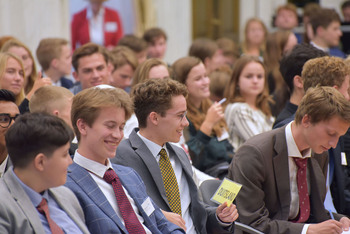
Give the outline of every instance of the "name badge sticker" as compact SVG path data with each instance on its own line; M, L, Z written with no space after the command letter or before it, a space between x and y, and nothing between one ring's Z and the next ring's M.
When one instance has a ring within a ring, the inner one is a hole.
M106 22L105 27L105 31L108 32L116 32L118 28L117 23L115 22Z
M155 209L150 199L150 197L149 197L141 204L143 205L141 205L147 215L150 216L155 210Z
M341 165L345 166L349 165L347 163L347 160L345 152L341 152Z

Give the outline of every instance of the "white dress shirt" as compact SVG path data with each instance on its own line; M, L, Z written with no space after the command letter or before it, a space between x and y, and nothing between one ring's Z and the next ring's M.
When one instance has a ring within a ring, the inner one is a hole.
M191 201L190 196L189 186L184 173L180 162L178 158L172 156L167 149L165 145L162 147L155 143L142 136L138 131L137 133L138 135L149 149L156 160L158 164L160 157L159 153L162 148L166 149L168 155L176 177L179 188L181 204L182 216L186 224L186 233L190 234L194 234L196 233L190 213L190 205Z
M89 22L89 31L90 41L97 44L102 45L104 45L104 29L103 31L104 23L104 11L105 13L104 7L101 7L96 17L94 17L90 4L87 8L87 12L86 17Z
M297 182L297 174L298 168L293 159L294 158L296 157L301 158L311 157L311 149L310 149L303 153L303 155L302 155L297 146L295 142L294 138L292 134L291 126L294 121L292 121L286 126L285 131L286 140L288 152L289 171L290 183L291 201L290 205L289 220L292 220L296 218L299 212L299 198ZM307 168L307 176L308 192L310 195L310 182L309 171ZM309 224L305 224L302 231L302 234L306 234Z

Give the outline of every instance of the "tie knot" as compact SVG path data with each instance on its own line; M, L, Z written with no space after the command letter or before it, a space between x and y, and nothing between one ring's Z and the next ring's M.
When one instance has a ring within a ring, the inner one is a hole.
M110 168L111 169L108 169L105 173L103 178L107 183L111 184L113 180L114 180L118 177L117 176L114 170Z
M298 168L305 169L307 166L307 158L294 158L294 160L296 164L298 167Z
M165 149L163 147L159 153L162 157L167 157L167 153Z
M37 208L41 213L46 209L48 205L47 206L47 202L45 198L42 198L41 202L40 203L37 207Z

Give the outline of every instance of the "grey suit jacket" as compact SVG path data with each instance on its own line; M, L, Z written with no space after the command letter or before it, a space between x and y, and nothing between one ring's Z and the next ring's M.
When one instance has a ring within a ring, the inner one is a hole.
M304 224L290 222L288 219L290 208L291 197L290 192L289 168L287 146L285 135L285 126L253 137L244 143L237 152L229 168L229 178L243 185L236 199L236 204L240 215L239 220L243 223L251 226L265 233L301 233ZM310 203L311 213L307 223L319 223L331 218L323 204L326 193L326 175L328 160L327 152L321 155L313 155L308 161L308 170L310 178Z
M45 232L36 209L22 187L12 173L12 168L10 168L0 180L0 234L11 233L18 233L25 234L29 233L44 234ZM50 195L54 198L57 203L68 215L80 229L84 233L90 233L85 224L83 212L75 195L67 188L63 186L60 186L49 190Z
M164 186L160 170L156 160L142 140L137 134L138 129L134 129L128 139L123 140L117 148L116 157L111 160L114 163L130 167L137 171L146 185L146 189L148 194L157 205L162 209L166 211L171 211L170 207L167 200ZM200 201L197 187L192 177L193 175L191 165L187 156L183 149L167 143L166 147L171 155L178 158L181 164L189 186L191 199L190 210L190 214L197 232L202 234L209 233L223 233L232 231L233 225L232 225L225 230L219 225L215 213L217 212L215 207L204 206L202 202Z

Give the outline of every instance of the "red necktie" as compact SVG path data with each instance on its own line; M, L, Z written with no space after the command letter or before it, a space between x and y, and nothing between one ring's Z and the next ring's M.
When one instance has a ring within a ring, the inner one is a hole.
M62 234L64 233L60 227L50 218L49 210L47 202L45 198L44 197L38 206L37 205L37 210L46 217L47 221L48 221L49 227L52 233L53 234Z
M297 182L299 198L299 216L296 220L295 222L300 223L307 221L310 215L310 204L308 191L307 178L307 158L294 158L294 160L298 168L297 175Z
M137 217L124 191L118 176L117 175L114 170L110 169L108 169L104 175L104 180L108 183L112 185L114 192L116 196L119 209L124 221L127 231L131 234L137 234L146 233L143 227Z

